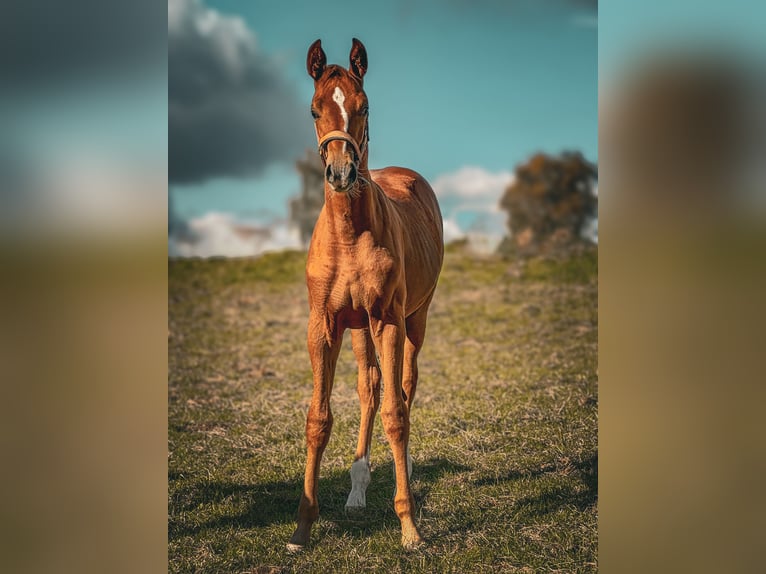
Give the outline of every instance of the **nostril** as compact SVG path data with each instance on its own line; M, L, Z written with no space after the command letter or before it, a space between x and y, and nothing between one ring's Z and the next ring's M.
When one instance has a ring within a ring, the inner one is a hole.
M351 164L348 177L349 181L353 183L356 179L357 175L357 171L355 165Z
M332 170L331 165L328 165L325 171L325 176L328 181L331 180L332 180Z

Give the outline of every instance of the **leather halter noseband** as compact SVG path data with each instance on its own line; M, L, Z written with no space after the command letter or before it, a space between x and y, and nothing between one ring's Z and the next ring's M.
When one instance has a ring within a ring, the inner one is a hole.
M327 145L332 141L342 141L351 145L355 155L354 163L357 163L361 160L363 151L357 143L353 136L347 132L340 130L332 130L323 136L318 143L318 150L322 160L326 165ZM366 147L367 141L362 144ZM367 133L365 128L365 137Z

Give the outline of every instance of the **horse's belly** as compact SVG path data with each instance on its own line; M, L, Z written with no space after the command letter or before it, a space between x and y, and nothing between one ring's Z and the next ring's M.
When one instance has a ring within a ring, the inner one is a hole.
M407 296L406 314L409 315L418 310L432 295L437 284L439 275L441 268L441 256L438 257L413 259L408 261L406 272Z

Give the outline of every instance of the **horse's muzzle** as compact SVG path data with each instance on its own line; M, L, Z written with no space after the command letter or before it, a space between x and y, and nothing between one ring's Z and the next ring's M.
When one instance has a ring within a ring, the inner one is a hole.
M347 191L353 187L356 182L358 173L355 164L351 162L332 162L327 165L325 172L325 179L334 191L343 192Z
M362 152L354 138L346 131L334 130L324 135L319 141L318 147L320 156L325 165L325 179L334 191L345 192L352 189L357 180L358 172L357 164L361 160ZM336 149L331 152L328 148L328 143L333 142L343 142L343 151Z

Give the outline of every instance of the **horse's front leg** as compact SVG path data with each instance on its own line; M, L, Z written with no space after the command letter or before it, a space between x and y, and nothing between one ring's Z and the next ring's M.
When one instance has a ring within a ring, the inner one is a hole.
M371 330L380 355L384 389L381 412L384 429L391 445L396 475L396 495L394 501L395 509L401 523L402 531L402 545L406 548L413 548L423 543L414 520L415 512L414 500L409 483L407 458L409 434L409 413L402 395L402 382L405 328L403 312L397 316L384 322L379 320L371 320Z
M342 333L337 335L332 341L327 341L324 319L320 314L312 312L309 319L308 334L308 346L313 372L313 394L307 417L306 427L307 457L304 482L304 490L299 504L297 528L291 537L287 547L289 551L299 551L308 544L312 526L319 514L317 491L321 457L329 440L333 421L330 405L330 397L332 390L335 368L342 341Z
M346 503L346 510L358 510L366 507L366 489L371 480L370 471L370 449L375 415L379 407L380 395L380 382L381 376L375 352L375 348L368 328L352 330L352 347L357 360L358 368L358 378L357 389L359 397L361 413L359 435L355 456L350 472L352 483L352 488Z

